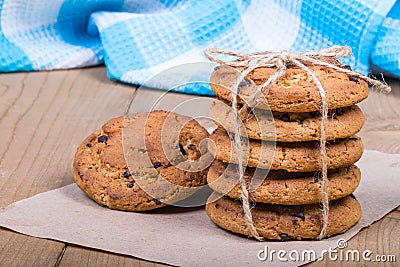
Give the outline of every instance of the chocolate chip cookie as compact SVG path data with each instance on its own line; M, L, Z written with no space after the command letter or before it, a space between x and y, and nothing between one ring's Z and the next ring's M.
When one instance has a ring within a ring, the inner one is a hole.
M316 204L320 203L322 198L322 192L320 180L321 172L292 173L285 171L270 171L248 167L243 177L246 183L247 188L250 188L249 193L250 199L255 202L275 204L293 205ZM224 194L230 198L239 199L241 194L238 180L237 165L224 163L216 159L209 169L207 180L210 187L215 191ZM329 171L328 173L328 195L330 200L334 200L345 197L353 193L359 184L361 177L361 171L354 165ZM249 187L252 182L253 188Z
M284 241L291 240L313 239L319 235L323 223L321 209L320 205L305 205L291 206L256 203L252 210L253 221L259 235L268 239L272 239ZM220 227L226 230L236 233L249 236L251 235L249 231L244 218L244 214L241 202L226 197L218 198L215 192L210 197L210 201L206 206L206 211L211 220ZM346 231L358 222L361 217L361 208L359 203L354 196L349 196L344 198L330 202L330 206L329 219L327 231L327 236L338 234Z
M197 163L201 162L207 150L206 145L201 145L201 141L209 137L207 131L193 119L175 113L163 111L155 111L148 113L133 114L112 119L103 125L101 129L89 135L77 149L73 166L74 179L79 187L91 198L99 204L114 209L132 211L143 211L158 208L182 199L188 196L199 187L206 184L207 167L193 169L185 168L185 164ZM175 146L169 156L162 142L166 140ZM143 186L147 184L151 184L144 191ZM160 191L159 195L155 196Z
M248 143L248 153L243 153L245 163L247 160L247 166L252 167L264 168L274 170L285 170L291 172L306 172L317 171L321 169L321 156L318 142L277 142L276 147L271 143L265 142L265 145L259 141L250 139ZM327 151L328 169L334 169L352 165L361 158L363 151L363 145L360 137L355 136L353 137L329 141L327 145ZM216 159L226 162L237 163L237 157L232 148L232 142L227 132L223 129L219 127L210 135L210 139L213 141L214 145L210 146L210 150L215 150L215 155Z
M320 110L322 103L319 91L313 80L309 77L305 71L297 68L288 68L285 75L270 85L267 89L262 92L263 101L258 101L256 107L281 112L312 112ZM308 66L320 82L326 93L328 107L332 109L346 107L354 105L360 102L368 97L368 85L365 81L338 71L322 66ZM230 89L239 76L238 70L227 66L217 66L211 75L210 80L210 84L211 88L217 97L232 102L232 94ZM275 68L260 67L251 72L239 86L239 92L238 103L242 104L246 102L254 107L255 103L249 103L250 96L256 91L256 85L261 85L276 72ZM337 63L338 67L341 64Z
M269 112L257 109L256 116L252 113L248 117L243 120L242 136L247 135L248 138L262 140L275 140L279 142L291 142L312 141L319 140L321 136L321 117L319 112L308 112L300 113L278 112L275 111ZM354 105L349 107L339 108L329 110L326 128L326 139L331 140L345 138L352 136L359 132L364 124L364 116L360 108ZM216 123L221 125L230 132L234 132L234 126L233 117L230 104L219 100L212 104L210 112Z

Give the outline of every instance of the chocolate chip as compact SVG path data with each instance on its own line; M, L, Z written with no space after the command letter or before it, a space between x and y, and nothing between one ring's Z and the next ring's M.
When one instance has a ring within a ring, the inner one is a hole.
M336 115L339 116L343 115L344 114L344 110L341 108L336 108Z
M130 183L126 186L129 188L135 187L134 186L134 184L132 183Z
M215 206L215 208L218 208L216 209L220 208L220 204L216 203Z
M186 155L187 154L182 145L181 144L177 145L179 146L180 152L183 154L181 155Z
M159 161L155 162L154 161L153 166L154 168L158 168L162 165L161 162L157 162Z
M188 147L189 149L193 150L197 147L193 144L189 144Z
M92 144L91 143L87 143L86 146L90 148L92 147Z
M305 216L303 211L299 211L301 212L297 212L292 216L299 218L303 221L305 220Z
M285 122L289 122L290 120L290 115L287 113L285 113L279 117L280 119L281 120Z
M323 174L319 171L315 173L314 176L314 182L317 183L321 177L322 175Z
M287 234L283 233L282 233L279 235L281 239L281 241L286 241L290 240L290 238Z
M350 194L349 196L354 199L356 200L356 196L355 198L354 194Z
M154 199L155 204L157 205L161 205L162 203L160 200L156 199Z
M124 179L125 178L129 178L131 175L129 171L125 171L123 174Z
M250 80L246 79L242 80L239 84L239 88L249 86L252 84Z
M342 66L343 69L352 70L351 66L349 65L346 65Z
M359 83L359 80L357 76L351 75L349 78L350 81L354 82Z
M98 141L99 143L103 143L108 141L108 136L102 135L98 137Z
M82 180L83 176L80 172L81 171L78 171L78 175Z
M359 139L356 137L350 137L349 140L357 141Z

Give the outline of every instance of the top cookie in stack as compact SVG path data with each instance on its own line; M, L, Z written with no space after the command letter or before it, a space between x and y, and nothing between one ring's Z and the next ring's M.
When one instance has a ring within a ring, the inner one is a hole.
M256 176L264 175L265 180L254 190L250 190L250 200L257 203L253 217L254 224L260 235L269 239L278 239L282 240L312 238L317 237L322 227L322 216L319 203L323 200L320 180L322 161L319 145L322 117L320 111L322 103L319 91L313 80L305 71L295 67L289 67L284 75L261 92L265 101L250 101L257 87L265 82L276 72L276 68L260 67L251 72L239 85L237 101L239 109L246 104L251 106L246 117L242 121L241 135L248 138L248 156L245 160L247 167L244 177L247 184ZM328 196L330 201L331 213L327 231L328 236L346 231L360 219L361 207L352 194L359 184L361 173L354 163L360 159L363 149L361 139L355 135L362 127L364 123L363 112L355 105L368 97L368 84L363 80L324 66L313 65L307 66L320 82L325 91L329 110L326 125L328 180ZM236 151L232 147L230 135L235 131L232 108L232 86L237 80L240 69L236 69L226 66L217 66L211 76L210 84L217 97L211 108L211 114L219 127L209 136L214 142L216 150L216 159L208 172L208 184L217 192L224 194L224 198L209 203L206 209L212 221L224 229L247 235L251 235L245 224L243 212L229 212L235 204L237 209L241 209L241 205L233 200L240 197L237 174L232 167L237 161ZM337 60L329 58L319 59L347 70L349 66L342 66ZM275 154L271 155L271 146L263 144L262 140L277 141ZM273 123L276 131L267 131L262 127L270 127ZM274 217L274 223L265 220ZM297 231L300 225L304 227L302 231ZM256 112L265 109L271 110L267 112ZM262 168L272 170L262 172ZM249 104L256 103L255 107ZM273 116L272 121L269 114Z
M312 79L302 69L287 69L287 74L262 92L266 101L261 101L257 108L266 108L271 110L275 119L276 136L261 136L261 131L254 116L244 122L249 138L265 140L275 140L281 142L292 142L320 140L320 126L321 120L319 114L322 104L318 89ZM330 119L327 123L327 141L352 136L360 130L364 122L364 117L360 109L355 105L368 97L368 86L366 82L355 77L321 66L309 66L310 70L315 73L326 93ZM224 117L232 99L232 93L229 89L238 77L238 70L225 66L217 66L211 76L210 81L211 87L219 99L228 103L228 105L214 105L211 110L216 120L221 119L231 131L233 127L231 122ZM258 68L251 72L248 76L239 86L240 97L236 98L239 104L249 103L250 96L256 90L256 86L264 83L277 70L273 68ZM346 69L350 66L341 66ZM265 102L269 106L263 106ZM335 60L336 65L340 64Z
M302 113L307 112L319 111L322 104L319 92L313 80L309 77L305 71L297 68L289 68L284 76L274 83L268 86L268 90L264 90L263 94L268 104L270 110L280 112L298 112ZM320 82L326 92L328 105L330 109L341 108L351 106L356 104L368 97L368 86L366 82L357 78L323 66L308 66ZM217 66L210 78L211 88L219 98L231 101L232 97L230 86L238 76L240 69L236 69L226 66ZM275 68L260 67L256 69L247 76L247 82L243 82L240 86L240 97L237 102L243 104L250 96L254 91L254 87L249 85L252 81L257 85L262 84L276 72ZM341 66L338 61L329 58L324 60L328 63L347 69L351 68L348 66ZM263 108L261 105L257 108Z

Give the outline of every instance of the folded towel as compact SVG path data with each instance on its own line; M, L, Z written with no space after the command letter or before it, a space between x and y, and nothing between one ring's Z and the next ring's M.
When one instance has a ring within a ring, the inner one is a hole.
M347 45L353 49L353 56L343 59L345 63L364 73L368 73L371 63L378 69L393 76L400 76L400 1L392 0L229 0L222 1L206 0L197 1L193 0L178 1L170 0L54 0L50 1L36 0L0 0L0 72L60 69L81 67L105 63L110 78L129 83L144 84L149 77L172 66L189 62L204 61L203 49L207 47L216 47L247 52L265 50L285 50L300 51L323 48L334 45ZM200 94L212 94L208 87L194 92ZM192 88L182 89L188 93L193 93Z

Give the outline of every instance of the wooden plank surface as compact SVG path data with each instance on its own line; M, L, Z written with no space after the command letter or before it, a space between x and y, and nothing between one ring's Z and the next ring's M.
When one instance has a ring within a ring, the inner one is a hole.
M0 79L0 176L0 209L13 202L72 183L71 166L75 150L84 137L111 118L123 114L125 107L134 88L130 86L116 83L108 80L104 67L98 67L79 70L27 73L1 74ZM31 237L0 229L0 266L155 266L160 264L151 263L134 258L81 247L60 242ZM366 148L391 153L400 153L400 82L396 80L388 80L393 87L393 93L386 95L373 90L368 100L361 104L367 118L365 127L361 134ZM349 242L349 249L369 249L382 254L396 254L400 261L400 207L383 219L361 232ZM330 266L337 263L323 261L324 265ZM317 266L322 262L309 264ZM353 266L363 266L361 262Z
M0 145L0 209L13 202L47 191L64 186L73 182L71 174L73 157L76 148L87 134L93 131L110 118L120 115L124 110L133 88L109 81L104 68L91 68L82 70L27 73L1 74L0 79L0 134L2 141ZM1 228L0 233L0 266L54 266L64 247L64 243L25 236Z
M92 249L85 248L78 246L72 245L68 245L65 253L59 266L62 267L77 266L98 267L96 266L112 267L133 266L152 267L159 266L161 265L151 262L145 261L135 258L127 256L110 253Z

